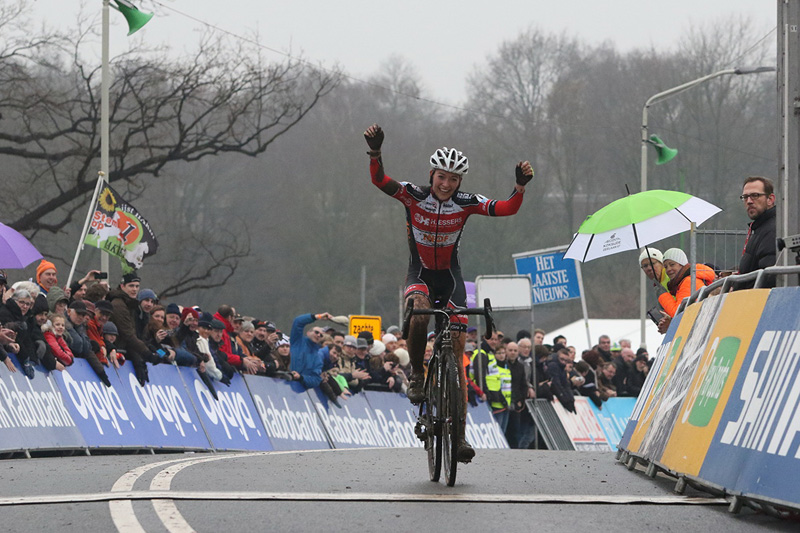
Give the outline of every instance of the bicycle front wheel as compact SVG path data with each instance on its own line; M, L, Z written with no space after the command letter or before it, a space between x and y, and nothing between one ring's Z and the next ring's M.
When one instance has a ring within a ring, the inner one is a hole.
M440 394L440 389L438 385L439 379L439 366L437 363L436 358L432 358L428 370L428 375L425 384L426 436L424 445L427 452L429 475L431 481L438 482L440 478L442 462L442 456L441 425L439 422L441 401Z
M461 391L459 385L458 370L453 352L450 350L442 354L443 378L440 387L442 392L439 417L442 421L441 434L445 480L449 487L455 484L458 461L458 445L461 435Z

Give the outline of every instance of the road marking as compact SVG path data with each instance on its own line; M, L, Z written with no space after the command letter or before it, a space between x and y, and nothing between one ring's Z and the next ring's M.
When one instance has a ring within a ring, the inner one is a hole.
M206 501L339 501L393 503L400 501L412 503L440 503L447 502L470 503L503 503L508 504L531 503L610 504L704 505L726 505L730 502L723 498L691 497L676 495L663 496L613 495L534 494L499 495L495 494L461 494L391 493L377 494L373 493L251 492L155 491L119 491L93 493L54 495L24 496L0 498L0 506L25 505L49 505L63 503L86 503L125 500L140 501L159 500Z
M264 451L260 452L220 454L209 457L200 458L193 456L168 460L141 466L134 469L121 476L113 485L111 491L115 493L131 493L138 479L152 469L166 467L164 471L156 475L151 485L151 489L169 490L172 477L182 469L199 463L236 458L270 455L282 455L304 453L317 453L332 452L336 450L321 450ZM119 498L121 499L108 499L111 518L120 533L146 533L136 517L131 499ZM163 498L153 498L153 506L160 519L168 530L174 533L194 531L180 514L174 504ZM170 464L178 466L170 476L169 472ZM174 524L175 530L167 527L167 521ZM147 498L133 498L139 500L147 500Z

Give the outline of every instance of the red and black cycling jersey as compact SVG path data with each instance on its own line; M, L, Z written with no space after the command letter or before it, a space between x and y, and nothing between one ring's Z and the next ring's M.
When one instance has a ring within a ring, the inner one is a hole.
M430 186L420 186L407 182L398 182L385 175L380 159L370 159L370 170L372 182L384 192L402 202L406 208L408 238L412 265L417 264L423 268L431 270L443 270L458 269L458 247L461 235L467 219L472 214L488 216L508 216L517 213L521 205L523 195L515 190L507 200L492 200L481 195L457 191L448 201L440 201L432 192Z

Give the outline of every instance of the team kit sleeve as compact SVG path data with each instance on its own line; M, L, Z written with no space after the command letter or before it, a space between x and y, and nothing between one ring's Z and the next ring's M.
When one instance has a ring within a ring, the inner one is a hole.
M470 214L477 214L487 216L510 216L516 214L519 210L521 206L523 198L523 194L514 189L510 197L506 200L496 200L485 197L481 195L475 195L477 202L470 210Z

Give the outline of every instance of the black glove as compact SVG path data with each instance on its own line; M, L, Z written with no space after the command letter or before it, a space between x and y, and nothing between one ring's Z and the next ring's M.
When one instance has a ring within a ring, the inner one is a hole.
M375 132L374 136L370 136L365 132L364 136L367 143L369 147L372 151L379 151L381 147L384 140L384 133L382 129L376 124L372 125L376 131Z
M35 373L35 369L33 363L29 361L26 361L22 366L23 373L30 379L34 379Z
M524 186L528 184L532 180L533 176L533 170L529 176L525 174L522 169L522 162L517 164L515 171L516 177L516 183L519 185Z
M148 372L145 362L140 365L134 367L136 377L140 385L144 387L149 380Z
M100 374L97 375L103 384L107 387L111 387L111 383L106 373L104 372Z

